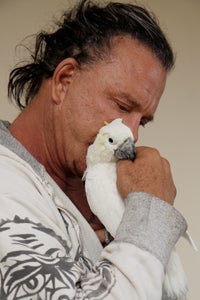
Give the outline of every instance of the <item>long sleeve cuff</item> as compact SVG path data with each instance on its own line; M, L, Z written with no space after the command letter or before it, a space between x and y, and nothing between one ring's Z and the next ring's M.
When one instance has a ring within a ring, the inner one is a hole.
M187 227L186 219L171 205L149 194L141 192L130 193L125 201L126 206L124 214L116 235L115 241L131 243L140 248L149 252L159 259L165 268L166 266L172 250L180 236L186 231Z

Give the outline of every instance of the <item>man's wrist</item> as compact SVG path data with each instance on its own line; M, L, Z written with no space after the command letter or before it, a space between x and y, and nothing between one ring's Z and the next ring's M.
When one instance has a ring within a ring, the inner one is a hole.
M171 251L179 238L183 234L187 228L187 223L183 216L171 205L162 200L161 200L154 196L143 192L135 192L129 194L125 200L126 208L121 222L116 235L115 241L129 242L142 249L150 252L160 260L165 267L168 261Z

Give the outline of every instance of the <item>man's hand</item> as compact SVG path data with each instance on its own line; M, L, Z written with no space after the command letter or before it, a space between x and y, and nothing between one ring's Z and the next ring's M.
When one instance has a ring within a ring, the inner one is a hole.
M173 205L176 194L176 189L173 180L171 172L169 163L166 159L162 158L157 150L152 148L146 147L137 147L136 154L136 158L134 162L126 160L120 160L117 164L117 186L120 193L124 199L130 192L145 192L153 195Z

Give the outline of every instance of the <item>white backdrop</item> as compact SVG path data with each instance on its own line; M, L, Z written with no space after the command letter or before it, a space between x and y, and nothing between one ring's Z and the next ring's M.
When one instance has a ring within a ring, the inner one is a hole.
M156 13L162 27L169 38L176 54L176 67L170 75L168 81L162 100L153 124L144 129L140 129L140 137L139 144L148 145L158 148L161 153L168 158L171 164L174 177L178 192L175 205L184 215L188 221L189 225L189 229L199 249L200 249L200 139L200 77L199 73L200 67L200 0L138 0L137 3L144 5ZM14 48L28 35L33 34L42 28L45 29L51 28L51 20L58 17L64 8L76 2L72 0L0 0L0 35L1 39L0 54L0 119L6 119L12 121L18 112L16 108L7 101L7 83L9 71L18 61L21 54L19 50ZM185 241L181 239L178 244L178 249L185 267L189 282L190 288L188 300L199 300L199 285L200 253L195 253Z

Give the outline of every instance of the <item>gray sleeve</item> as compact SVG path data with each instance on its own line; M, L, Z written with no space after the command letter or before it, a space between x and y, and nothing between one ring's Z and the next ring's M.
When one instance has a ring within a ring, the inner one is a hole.
M165 268L172 250L180 236L184 233L187 228L187 223L181 214L171 205L149 194L141 192L137 192L129 194L125 201L126 206L124 214L116 235L115 241L120 241L132 243L132 244L151 253L160 260Z

